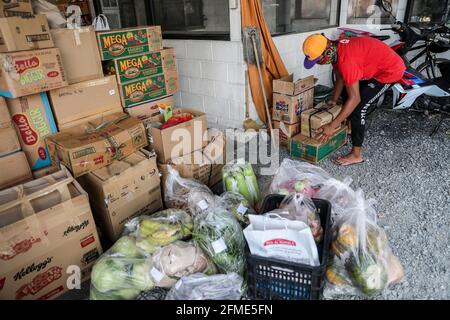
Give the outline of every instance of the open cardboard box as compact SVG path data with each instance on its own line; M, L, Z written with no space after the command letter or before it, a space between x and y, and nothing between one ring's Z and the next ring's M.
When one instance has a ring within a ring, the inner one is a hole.
M169 160L190 154L195 151L204 148L208 142L207 137L207 123L206 114L202 112L190 109L176 109L172 112L175 115L188 112L194 115L194 119L162 130L155 127L149 127L149 134L151 137L151 148L153 148L157 154L159 163L167 163ZM163 117L161 114L160 119L161 124L163 121Z
M53 298L68 290L68 277L72 274L67 267L74 266L79 267L81 272L81 281L88 279L92 265L101 254L102 250L86 193L65 168L53 174L0 192L0 246L2 250L0 256L0 276L1 282L0 299L48 299Z

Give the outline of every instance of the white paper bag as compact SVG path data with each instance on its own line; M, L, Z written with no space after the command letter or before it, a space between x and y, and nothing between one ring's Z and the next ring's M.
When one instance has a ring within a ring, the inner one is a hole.
M317 247L314 241L310 228L303 222L284 219L278 216L274 217L273 215L265 216L249 215L250 224L244 231L244 235L248 244L251 254L263 257L275 258L281 260L313 266L318 266L320 265Z

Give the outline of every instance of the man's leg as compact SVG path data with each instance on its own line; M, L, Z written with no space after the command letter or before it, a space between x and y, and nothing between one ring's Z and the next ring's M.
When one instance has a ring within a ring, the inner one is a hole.
M353 147L351 153L346 156L338 158L336 161L340 164L347 165L358 163L363 161L362 146L364 141L365 131L366 117L368 109L372 103L376 102L391 86L391 84L382 84L375 80L360 82L360 91L361 101L349 118L352 130L351 133L352 143Z

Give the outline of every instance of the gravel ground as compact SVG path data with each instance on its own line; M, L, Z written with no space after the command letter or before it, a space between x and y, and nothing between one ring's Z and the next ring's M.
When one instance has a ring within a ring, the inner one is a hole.
M319 165L339 180L349 175L353 180L353 188L362 188L367 198L373 198L377 200L376 208L379 214L378 224L384 228L387 234L393 251L400 259L406 274L405 279L400 284L390 287L381 294L371 298L378 299L450 299L450 154L450 136L445 133L450 129L449 122L444 123L439 132L430 139L429 134L439 120L438 116L429 117L418 113L376 110L369 120L365 146L365 164L346 168L336 166L326 159ZM59 299L87 299L89 283L84 283L81 290L75 290L64 295ZM259 183L265 187L273 177L261 176ZM348 153L350 145L339 150L338 155ZM280 152L280 158L289 157L285 149ZM342 299L354 299L358 297L343 295Z

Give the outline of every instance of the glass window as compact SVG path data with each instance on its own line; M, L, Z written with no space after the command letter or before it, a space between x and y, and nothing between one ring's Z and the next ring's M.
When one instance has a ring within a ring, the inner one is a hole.
M222 39L224 40L229 39L230 31L229 0L132 0L95 0L100 12L106 15L111 28L121 28L132 27L140 25L161 25L164 38L195 38Z
M450 1L436 0L410 0L408 7L408 14L407 12L408 22L409 22L418 26L423 26L430 25L439 24L443 22L450 24L450 17L449 13L450 7Z
M262 5L266 22L272 35L279 35L287 33L294 33L307 32L337 26L339 17L340 0L323 0L319 1L315 0L261 0Z
M229 0L151 0L154 20L154 24L161 25L164 36L171 35L199 36L204 35L214 36L215 35L219 37L225 35L229 37L230 29L229 4Z
M381 7L377 5L378 0L349 0L348 6L348 10L347 23L352 24L391 24L392 22L387 14ZM398 6L398 0L390 0L392 5L392 14L396 17Z

